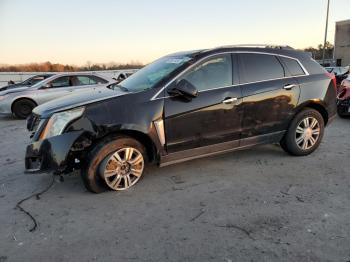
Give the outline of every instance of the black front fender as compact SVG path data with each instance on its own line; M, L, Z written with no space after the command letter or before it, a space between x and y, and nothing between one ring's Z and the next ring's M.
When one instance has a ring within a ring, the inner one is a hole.
M72 132L64 133L64 134L39 141L36 141L31 144L27 146L25 160L25 164L26 172L40 172L51 171L62 172L66 167L69 154L73 145L85 131L74 131Z

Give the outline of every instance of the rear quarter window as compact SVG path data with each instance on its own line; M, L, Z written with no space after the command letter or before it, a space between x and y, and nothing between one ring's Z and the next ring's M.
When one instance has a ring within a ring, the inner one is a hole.
M83 85L92 85L96 84L96 80L95 82L90 76L77 76L77 81L76 85L80 86Z
M104 84L108 83L108 81L97 76L91 76L91 77L96 83L101 84L99 83Z
M306 74L311 74L309 75L318 74L325 74L327 71L309 55L305 53L299 53L297 59L302 63L303 67L307 70Z
M287 69L291 76L294 76L305 75L305 73L304 71L297 60L289 58L283 57L279 57L285 65L287 68Z

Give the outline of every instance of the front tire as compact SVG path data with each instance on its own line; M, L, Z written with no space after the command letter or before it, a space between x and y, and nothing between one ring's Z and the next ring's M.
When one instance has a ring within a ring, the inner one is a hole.
M317 111L313 109L304 109L295 116L290 125L287 132L283 138L280 143L281 147L288 153L295 156L304 156L310 154L317 149L323 137L324 133L324 120L321 114Z
M13 105L12 110L13 108L13 114L14 114L16 118L22 119L26 119L31 113L33 109L37 106L34 102L28 99L23 99L16 101Z
M91 151L89 153L82 167L81 174L85 187L90 191L96 193L100 193L110 189L117 191L127 190L136 184L141 179L146 162L146 151L143 145L133 138L125 136L116 136L102 141Z

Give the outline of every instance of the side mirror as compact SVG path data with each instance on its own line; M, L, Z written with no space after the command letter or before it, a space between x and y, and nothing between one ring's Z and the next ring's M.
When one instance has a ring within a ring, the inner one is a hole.
M52 87L52 84L51 83L47 83L43 85L43 87L42 85L40 89L47 89Z
M177 95L182 96L189 100L198 96L198 91L195 86L185 79L183 79L176 83L176 84L172 89L168 90L168 93L171 95Z

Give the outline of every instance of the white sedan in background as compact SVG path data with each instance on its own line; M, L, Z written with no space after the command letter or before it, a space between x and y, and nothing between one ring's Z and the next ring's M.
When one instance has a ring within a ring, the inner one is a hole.
M54 99L71 94L74 92L83 92L88 89L102 87L115 82L115 80L93 73L61 73L52 76L30 87L21 87L0 92L0 114L13 115L18 118L23 119L27 118L35 107L39 105Z

